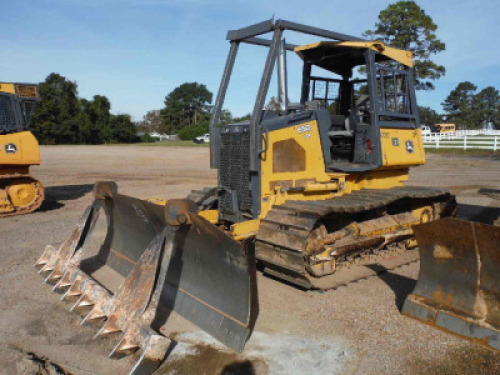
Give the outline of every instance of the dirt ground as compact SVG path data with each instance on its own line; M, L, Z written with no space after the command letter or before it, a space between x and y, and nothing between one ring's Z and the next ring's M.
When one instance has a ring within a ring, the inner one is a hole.
M399 311L406 295L413 289L419 268L418 262L387 273L322 293L303 291L258 274L260 312L255 331L242 355L237 355L221 347L191 324L172 314L166 329L179 343L160 370L163 374L428 374L500 374L500 355L402 316ZM41 210L33 214L0 220L0 374L21 374L25 375L66 372L73 374L124 374L131 368L133 357L115 361L106 357L114 342L106 339L93 340L96 329L90 326L80 327L78 315L70 312L67 304L59 301L60 295L53 293L32 266L47 244L59 244L70 232L91 199L90 190L96 180L115 180L121 193L143 198L154 197L170 198L183 197L192 189L216 184L216 172L209 169L209 152L207 148L188 148L133 146L42 146L42 166L33 168L33 173L46 187L46 200ZM409 184L449 187L463 205L461 215L472 218L482 215L479 206L494 207L495 201L477 192L480 187L500 188L500 160L482 158L435 155L428 155L428 164L412 171ZM52 372L41 372L40 368L50 368Z

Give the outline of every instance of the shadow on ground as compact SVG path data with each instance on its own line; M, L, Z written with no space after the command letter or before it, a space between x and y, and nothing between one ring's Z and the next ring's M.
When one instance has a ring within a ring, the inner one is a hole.
M161 365L161 366L154 374L163 375L175 373L182 374L201 374L234 375L247 375L268 374L267 367L262 360L251 361L236 353L218 349L208 345L194 345L192 353L178 357L174 355Z
M416 280L397 274L393 273L389 271L384 267L377 264L367 265L367 267L378 273L378 277L388 285L394 293L396 298L395 302L397 307L400 312L406 298L413 290L417 282Z
M67 185L53 186L45 187L45 199L41 206L40 211L49 211L57 209L64 207L64 202L67 201L79 199L92 190L95 184L82 184L80 185Z
M396 274L389 271L384 267L375 263L374 265L368 265L369 268L377 272L379 278L387 284L391 288L395 295L396 299L395 303L400 312L407 296L412 292L416 285L417 281L411 278ZM458 217L464 220L473 221L491 225L500 218L500 207L483 206L464 204L459 205ZM493 192L498 195L498 189Z
M458 217L465 220L469 220L492 225L494 221L500 218L500 207L484 206L464 204L459 204Z

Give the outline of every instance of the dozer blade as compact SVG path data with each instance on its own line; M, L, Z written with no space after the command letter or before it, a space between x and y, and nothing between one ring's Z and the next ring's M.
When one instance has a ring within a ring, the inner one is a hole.
M54 284L53 289L64 293L61 299L74 301L71 310L84 313L82 323L99 322L101 326L95 337L118 333L122 334L110 356L117 357L138 351L141 355L131 374L152 373L164 359L171 341L157 332L174 310L232 349L241 352L253 329L258 312L256 278L252 248L249 243L241 244L195 213L196 209L194 202L187 200L170 200L165 207L119 194L115 183L107 182L96 183L94 190L95 198L70 236L58 249L48 246L36 265L48 283ZM86 255L100 210L105 212L107 223L107 231L96 255Z
M430 325L455 334L494 350L500 350L500 227L452 218L448 218L413 227L420 250L420 276L413 293L408 296L404 304L402 313Z

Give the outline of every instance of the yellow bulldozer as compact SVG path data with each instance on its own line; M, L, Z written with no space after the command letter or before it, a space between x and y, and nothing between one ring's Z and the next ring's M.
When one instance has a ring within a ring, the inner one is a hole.
M16 215L32 212L41 206L44 198L44 191L41 183L29 174L29 166L40 164L40 156L38 142L29 129L35 105L40 98L37 85L32 84L0 82L0 217Z
M152 372L164 357L171 342L158 333L170 311L177 312L233 349L241 351L252 331L258 314L258 303L255 277L256 265L265 273L305 289L328 289L375 274L377 269L387 270L418 259L414 230L415 225L432 223L454 214L457 206L454 197L446 190L427 187L405 186L411 167L424 164L425 158L415 95L412 54L386 45L379 41L367 41L348 35L282 20L271 20L227 33L230 49L210 123L210 145L211 167L218 169L218 186L191 192L187 199L152 202L121 195L113 182L96 183L94 201L71 236L58 248L48 246L36 266L55 290L64 293L62 299L73 301L72 310L82 312L83 323L98 321L101 325L98 336L115 332L121 335L111 355L141 353L134 371L145 368ZM269 48L250 121L219 126L220 116L238 50L243 43ZM293 52L302 62L302 79L300 99L296 104L288 99L287 52ZM106 235L92 255L89 249L98 212L104 211L107 221ZM318 42L300 46L287 43L282 35L286 30L324 39ZM278 85L278 108L265 109L275 65ZM272 39L260 38L265 33L272 33Z

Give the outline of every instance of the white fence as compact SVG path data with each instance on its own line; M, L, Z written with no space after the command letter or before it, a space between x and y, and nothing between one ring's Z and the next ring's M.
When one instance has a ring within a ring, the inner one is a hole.
M458 131L447 133L433 133L423 134L424 142L429 142L437 140L435 139L448 140L462 138L466 136L500 136L500 130L456 130Z
M457 130L456 132L450 133L439 133L423 134L424 148L434 148L438 149L451 148L468 150L466 149L480 149L496 151L500 149L500 130Z

